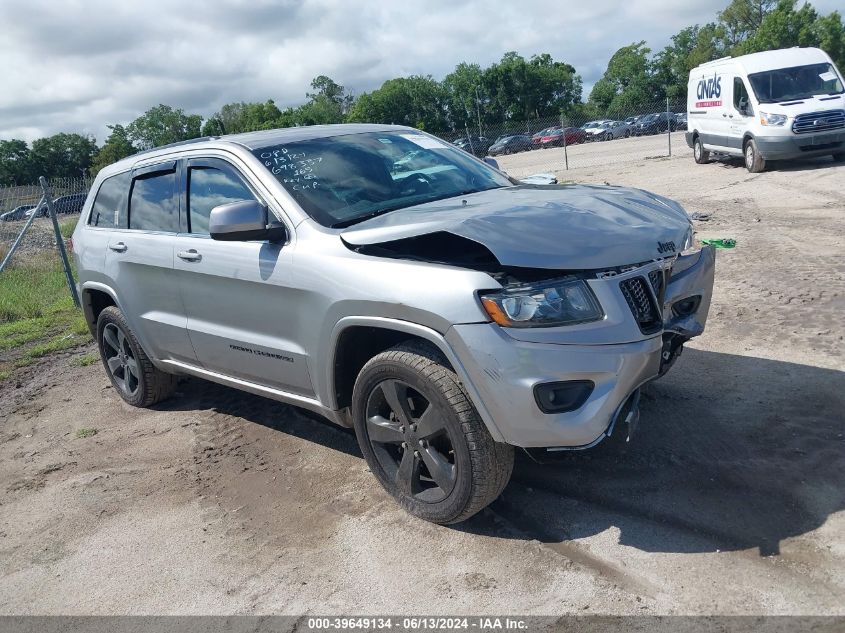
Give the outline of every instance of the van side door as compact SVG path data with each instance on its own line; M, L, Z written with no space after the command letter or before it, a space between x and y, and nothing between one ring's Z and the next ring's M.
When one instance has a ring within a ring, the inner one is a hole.
M187 209L187 227L176 239L175 269L187 315L187 326L199 363L208 371L305 396L313 395L305 353L296 337L300 323L289 317L296 312L297 292L290 288L292 242L278 244L265 241L217 241L210 238L208 231L210 211L216 206L241 200L252 199L265 203L256 185L233 163L217 157L187 159L181 181L183 206ZM289 239L293 237L291 227L287 227Z

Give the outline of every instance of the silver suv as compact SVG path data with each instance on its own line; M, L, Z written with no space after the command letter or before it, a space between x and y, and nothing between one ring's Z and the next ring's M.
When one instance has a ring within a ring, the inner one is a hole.
M342 125L295 128L197 140L139 154L104 169L97 177L73 239L85 314L114 388L128 404L148 407L171 394L176 374L195 376L316 411L339 425L354 427L363 455L380 484L410 513L436 523L462 522L494 500L510 480L515 446L542 452L588 448L610 435L626 434L636 420L639 387L666 372L687 340L703 331L713 285L714 251L696 246L689 217L677 203L640 190L598 186L521 184L487 163L420 131L398 126Z

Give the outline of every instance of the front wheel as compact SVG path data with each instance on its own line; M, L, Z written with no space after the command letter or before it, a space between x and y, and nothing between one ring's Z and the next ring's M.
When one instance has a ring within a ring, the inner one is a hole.
M356 381L353 392L352 411L355 430L359 445L371 470L384 488L409 514L440 525L460 522L474 515L497 498L507 484L512 471L514 455L513 447L493 440L448 363L436 349L427 344L409 341L379 354L366 363Z
M124 401L131 405L139 407L148 407L168 397L172 392L176 383L176 377L161 371L154 366L128 325L122 312L114 305L104 309L98 317L96 330L98 346L103 364L113 386Z
M745 165L748 171L752 173L759 173L765 170L765 160L760 154L754 139L748 139L745 144L744 149L744 153Z

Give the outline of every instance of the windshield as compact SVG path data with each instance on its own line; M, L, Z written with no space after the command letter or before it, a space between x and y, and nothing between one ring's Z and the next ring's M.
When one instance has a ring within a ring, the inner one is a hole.
M808 98L817 95L831 95L843 93L843 83L830 63L821 63L749 74L749 79L753 90L760 103L773 103Z
M343 227L394 210L433 201L513 185L508 178L491 167L435 138L409 131L370 132L312 139L255 149L253 153L310 216L324 226Z

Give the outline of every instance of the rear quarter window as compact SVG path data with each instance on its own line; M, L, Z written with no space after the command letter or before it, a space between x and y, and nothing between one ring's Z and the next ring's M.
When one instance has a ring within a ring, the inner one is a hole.
M104 179L96 195L88 221L89 226L104 228L126 228L126 196L130 180L129 171Z

